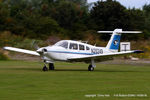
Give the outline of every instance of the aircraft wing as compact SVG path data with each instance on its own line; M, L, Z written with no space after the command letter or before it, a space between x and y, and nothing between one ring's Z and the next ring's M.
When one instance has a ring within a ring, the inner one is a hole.
M88 55L77 57L72 57L67 59L70 60L82 60L92 58L96 59L101 58L103 58L109 56L113 56L122 55L134 53L143 53L143 51L137 50L133 51L127 51L121 52L109 53L105 54L93 55Z
M39 56L41 55L35 51L28 50L22 49L11 47L4 47L5 50L16 51L14 52L19 52L32 55Z

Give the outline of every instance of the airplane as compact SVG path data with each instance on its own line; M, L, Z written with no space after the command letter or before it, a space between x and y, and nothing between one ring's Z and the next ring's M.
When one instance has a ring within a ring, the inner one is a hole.
M110 39L106 47L97 47L86 43L80 42L82 41L66 40L62 40L51 46L43 47L39 48L35 51L34 51L23 49L11 47L4 47L5 50L7 50L19 52L28 54L38 56L40 56L44 62L43 72L44 71L53 70L55 69L54 64L56 61L71 62L82 62L82 61L86 62L86 61L90 63L88 67L89 72L90 71L93 71L96 66L95 64L95 60L102 59L106 57L112 56L123 55L134 53L143 53L143 51L137 50L129 51L125 51L119 52L119 47L121 38L121 34L126 33L141 33L141 31L122 31L122 29L116 29L113 31L98 31L98 33L107 33L112 34ZM47 64L49 65L49 69L48 70Z

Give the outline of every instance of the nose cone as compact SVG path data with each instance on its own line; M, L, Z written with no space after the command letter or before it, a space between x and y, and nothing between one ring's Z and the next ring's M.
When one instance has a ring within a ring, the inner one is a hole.
M48 49L48 47L44 47L43 48L39 48L39 49L35 51L39 53L44 53L48 52L49 47Z
M38 53L42 53L43 52L43 48L38 48L40 49L36 50Z

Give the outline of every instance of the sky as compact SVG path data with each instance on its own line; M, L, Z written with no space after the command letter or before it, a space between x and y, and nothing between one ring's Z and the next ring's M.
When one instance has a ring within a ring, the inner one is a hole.
M150 4L150 0L115 0L118 1L127 8L131 7L130 8L136 7L134 8L140 8L141 9L143 5L148 4ZM88 0L89 3L99 1L97 0Z

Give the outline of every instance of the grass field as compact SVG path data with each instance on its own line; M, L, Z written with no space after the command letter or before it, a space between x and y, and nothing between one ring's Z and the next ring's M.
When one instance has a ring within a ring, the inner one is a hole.
M87 71L87 64L79 63L55 63L56 69L55 71L51 71L45 72L41 71L43 64L38 62L16 61L0 61L0 100L146 100L150 99L150 65L119 65L97 64L97 68L92 72ZM117 95L118 94L126 95L123 97L119 96L119 97L113 95ZM131 97L127 96L128 94L130 95L132 94L136 96ZM139 96L139 94L148 95L146 96ZM108 97L105 96L107 93Z

